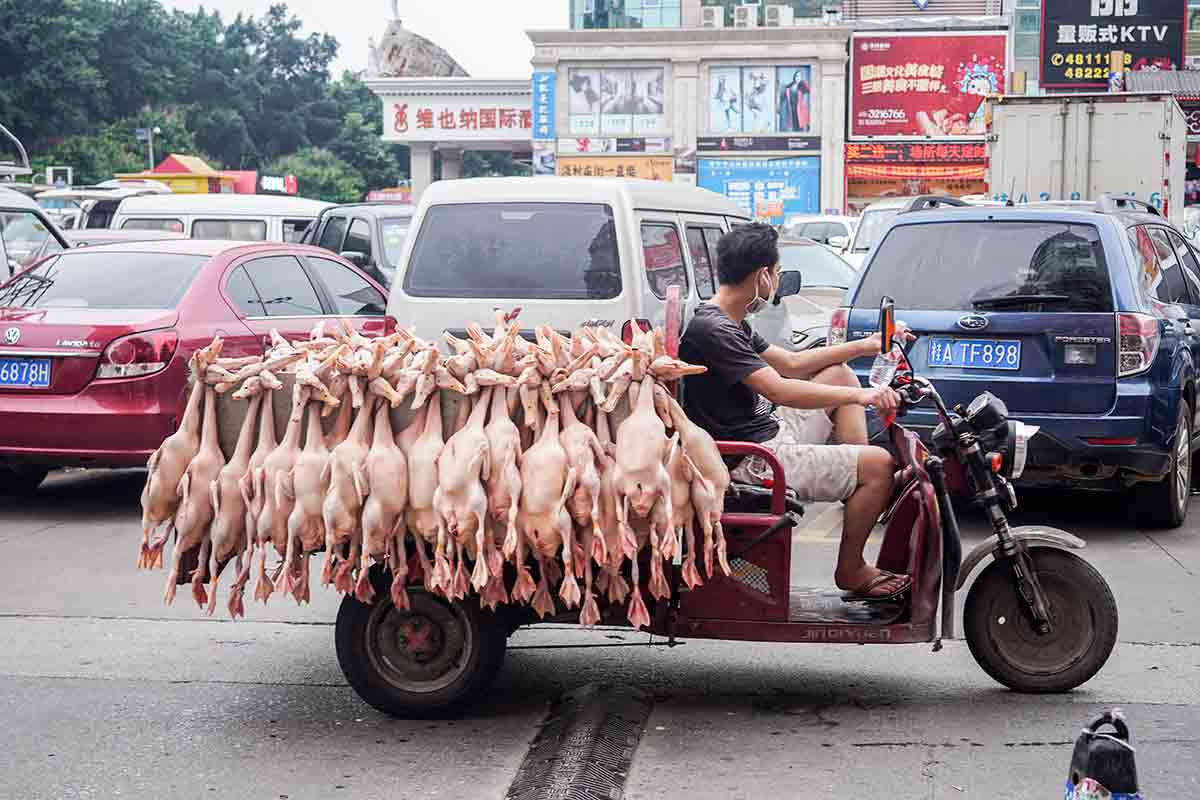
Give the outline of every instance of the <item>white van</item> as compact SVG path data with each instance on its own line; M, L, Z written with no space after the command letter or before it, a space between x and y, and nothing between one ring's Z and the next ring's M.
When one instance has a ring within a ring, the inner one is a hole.
M174 194L133 197L126 198L118 208L111 227L118 229L164 230L183 233L192 238L250 241L299 242L307 228L323 210L333 204L296 197L268 195L213 194L209 195Z
M520 319L528 330L543 323L567 333L582 324L610 327L618 334L627 319L647 320L656 326L664 324L666 288L674 283L683 286L684 318L716 291L717 240L732 226L749 222L743 211L722 195L682 184L613 178L539 177L462 179L437 182L425 191L417 208L390 293L388 314L405 327L414 326L418 335L433 341L446 331L462 336L467 322L476 321L490 330L497 312L522 308ZM770 341L791 347L791 329L785 307L779 304L754 319L755 329Z

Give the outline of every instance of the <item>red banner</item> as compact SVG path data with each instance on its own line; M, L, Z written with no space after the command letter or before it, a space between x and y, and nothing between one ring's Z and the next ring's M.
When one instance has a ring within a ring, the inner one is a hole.
M987 160L986 144L979 142L948 142L940 141L936 143L895 143L875 142L847 143L845 149L845 159L847 163L898 163L945 162L956 163L983 162Z
M856 35L852 42L851 137L908 137L959 138L985 134L983 98L1005 92L1005 35L1001 32L957 32L875 35Z

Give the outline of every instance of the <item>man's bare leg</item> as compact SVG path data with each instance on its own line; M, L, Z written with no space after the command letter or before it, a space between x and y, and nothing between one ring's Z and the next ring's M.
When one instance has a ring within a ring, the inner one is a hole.
M890 500L893 489L893 462L888 451L875 447L864 447L859 451L858 466L858 489L846 500L843 527L834 582L843 590L858 590L881 574L879 569L867 563L864 557L865 545L880 515ZM902 587L898 578L872 589L872 594L885 596Z
M863 445L868 444L868 437L865 407L858 405L848 405L829 411L834 427L834 434L838 444ZM831 366L815 374L810 381L825 385L858 388L862 385L848 365L841 364Z

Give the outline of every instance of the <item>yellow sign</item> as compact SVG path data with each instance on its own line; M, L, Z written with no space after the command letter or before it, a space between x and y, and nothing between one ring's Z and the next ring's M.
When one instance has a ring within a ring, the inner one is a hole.
M673 180L674 157L669 156L596 156L592 157L558 156L556 166L556 174L560 176L636 178L669 182Z

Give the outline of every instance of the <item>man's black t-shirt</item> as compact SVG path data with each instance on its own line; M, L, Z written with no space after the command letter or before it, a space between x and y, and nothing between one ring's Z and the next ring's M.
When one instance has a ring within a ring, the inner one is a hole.
M759 355L770 346L743 321L739 325L715 305L706 304L699 307L682 336L679 349L681 360L708 367L707 373L685 378L684 405L689 417L718 440L766 442L777 434L780 425L772 414L773 406L743 382L745 378L768 365Z

